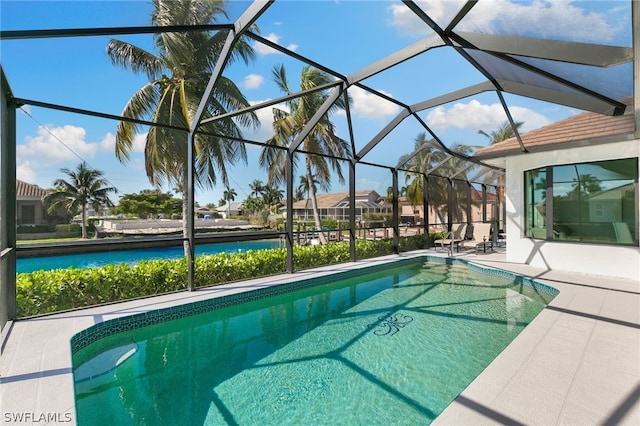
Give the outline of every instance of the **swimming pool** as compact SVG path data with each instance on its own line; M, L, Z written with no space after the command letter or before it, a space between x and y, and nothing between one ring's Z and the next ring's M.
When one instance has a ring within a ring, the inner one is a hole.
M554 289L507 273L459 263L451 265L429 258L374 270L294 283L193 306L184 305L150 315L131 317L101 323L73 337L72 343L77 419L79 424L136 424L147 423L182 424L429 424L496 357L557 293Z
M142 260L173 259L184 257L184 251L182 246L174 246L172 247L165 247L131 250L111 251L96 253L74 254L28 258L19 258L16 262L16 269L17 273L31 272L39 270L68 269L72 267L77 269L124 263L133 264ZM207 244L195 245L195 255L208 254L278 248L283 244L278 240L261 240L255 241Z

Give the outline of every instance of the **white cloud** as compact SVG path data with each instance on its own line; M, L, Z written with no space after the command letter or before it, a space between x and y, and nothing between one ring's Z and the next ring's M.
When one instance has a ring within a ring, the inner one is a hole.
M270 47L256 41L253 46L254 50L260 55L280 54L280 52ZM274 33L271 33L264 38L276 44L280 45L280 36ZM290 44L285 47L289 50L293 51L297 50L298 46L297 44Z
M353 103L351 111L356 115L362 118L381 118L391 116L395 116L399 110L398 106L378 96L358 87L350 87L348 91L352 99ZM391 97L389 93L379 90L379 92Z
M109 161L115 161L115 134L107 133L100 141L94 142L85 141L87 137L85 128L71 125L66 125L61 127L45 126L39 126L36 136L27 136L24 143L16 146L16 173L18 179L45 187L51 184L54 178L60 177L60 169L64 167L73 169L83 160L88 162L90 166L108 172L113 167ZM144 152L146 133L135 136L131 154ZM127 170L144 171L144 162L132 154L131 161L127 166ZM131 183L131 176L127 176L125 181Z
M552 1L536 0L528 3L514 2L510 0L491 0L477 3L469 14L460 23L455 29L487 33L502 33L521 36L544 33L545 38L556 38L586 42L591 41L607 41L612 39L619 27L613 19L609 23L606 14L588 11L571 0L556 0ZM390 15L390 25L396 28L401 34L408 35L429 34L431 29L403 4L394 4L387 9ZM459 8L459 3L447 0L417 0L417 4L441 26L446 26Z
M254 74L248 74L244 79L242 85L245 89L255 89L261 86L264 81L264 77L262 75Z
M30 183L35 182L37 178L37 174L34 169L30 161L26 161L16 166L16 175L17 179Z
M457 103L448 109L444 107L438 107L429 113L427 117L427 124L436 132L445 130L453 127L467 130L476 131L481 130L488 132L495 130L507 119L501 104L497 103L490 105L482 104L476 100L472 100L467 103ZM527 108L514 106L509 108L514 120L525 122L519 131L524 132L543 126L550 123L550 120L536 112Z
M26 136L26 143L18 145L16 154L19 162L33 161L33 165L47 164L47 165L63 163L72 160L81 158L87 160L95 157L96 153L113 151L115 139L109 132L101 142L86 142L86 131L84 128L71 125L66 125L62 127L50 127L38 126L38 135L34 137Z
M394 4L388 7L388 11L391 16L390 21L390 25L396 28L401 35L425 35L433 31L404 4ZM454 9L458 7L456 2L448 1L437 1L431 2L429 7L425 6L423 1L418 0L415 2L431 15L438 23L441 22L443 15L447 9Z
M147 134L149 133L143 133L141 134L137 134L134 138L132 149L132 152L143 153L145 149Z
M524 133L541 127L549 124L553 121L543 115L536 112L530 109L522 107L513 106L509 108L512 115L514 121L519 122L523 122L523 126L519 129L520 133Z

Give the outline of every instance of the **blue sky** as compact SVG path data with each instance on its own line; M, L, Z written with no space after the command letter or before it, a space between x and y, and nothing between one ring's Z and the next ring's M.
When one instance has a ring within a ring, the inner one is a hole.
M348 75L428 35L427 30L402 3L395 1L289 1L277 0L257 21L261 35L344 75ZM115 114L119 114L130 96L145 83L145 78L111 65L105 53L109 37L70 38L0 41L0 60L16 97ZM75 168L82 159L104 173L107 179L124 194L151 188L145 175L143 155L144 135L140 135L130 161L124 165L114 157L116 122L36 107L27 107L17 115L18 178L47 188L61 175L60 168ZM493 0L480 2L462 23L464 30L524 36L541 36L555 39L631 46L629 1L598 2ZM149 25L151 6L147 1L2 1L0 5L0 24L3 30L135 26ZM484 77L451 50L436 49L365 80L364 84L404 103L411 104L484 81ZM477 130L493 131L506 119L495 93L476 96L426 111L420 115L446 144L485 145L487 141ZM235 81L252 104L282 96L271 80L271 71L275 65L285 64L292 87L298 87L298 76L304 64L257 43L255 60L249 65L233 64L223 73ZM360 149L400 111L396 105L360 89L350 90L356 148ZM523 131L531 130L579 112L565 107L505 94L515 120L524 122ZM394 166L400 156L413 151L413 139L423 130L416 122L407 119L366 156L365 161ZM229 178L240 202L250 194L248 186L255 178L266 182L266 173L257 166L258 148L249 147L249 165L236 165ZM358 189L373 189L384 195L392 180L387 170L371 167L358 167L356 185ZM439 1L417 2L440 23L444 23L456 13L462 1ZM247 139L263 141L269 137L271 108L257 111L263 124L259 130L246 130ZM200 204L217 203L225 188L219 187L197 191L196 199ZM119 38L152 50L151 36L121 36ZM230 20L237 18L250 2L232 1L228 3ZM348 138L346 118L339 114L333 117L341 137ZM334 179L331 192L347 190Z

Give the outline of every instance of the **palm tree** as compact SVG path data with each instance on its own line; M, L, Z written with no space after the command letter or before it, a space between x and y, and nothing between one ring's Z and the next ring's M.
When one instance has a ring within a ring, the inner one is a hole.
M266 185L265 192L263 197L265 205L268 207L269 211L271 211L273 206L277 206L274 213L277 213L277 207L284 198L284 193L282 189L274 188L269 185Z
M287 147L302 131L329 96L329 91L321 90L286 101L289 111L273 108L274 120L273 127L274 135L263 149L259 160L261 166L268 170L269 182L276 187L285 181L286 150L273 148L274 147ZM331 114L345 108L345 101L343 97L338 98L303 141L301 147L304 152L304 170L309 182L316 180L321 189L329 190L330 186L331 172L335 172L340 183L345 182L339 158L351 158L351 149L349 143L337 136L335 126L328 118ZM305 90L331 83L335 80L331 75L307 65L301 70L300 89ZM288 95L292 94L286 75L285 67L274 67L272 74L275 82L282 92ZM316 229L321 230L321 224L314 185L309 185L309 191ZM294 173L298 163L297 158L294 154L293 159ZM325 236L320 233L320 243L326 242ZM332 156L326 158L323 154Z
M262 196L265 192L267 188L264 185L261 180L255 179L249 186L252 192L250 193L250 197L258 197Z
M393 188L394 187L390 186L387 188L387 192L386 201L387 201L391 203L393 202ZM402 197L407 195L407 186L403 186L398 189L398 197Z
M223 194L223 199L227 202L228 212L228 217L226 218L230 218L230 209L231 201L234 201L237 194L233 188L231 188L227 187L227 191L226 189Z
M62 207L71 213L81 211L82 215L82 238L87 238L87 208L90 204L97 212L104 206L113 207L114 205L108 196L109 192L117 193L117 189L111 186L107 186L109 182L104 178L102 172L94 169L90 169L86 163L82 162L75 171L65 168L60 170L70 178L69 180L57 179L53 184L55 189L46 196L43 201L48 207L50 213L54 212L57 208Z
M520 129L524 122L514 122L514 126L511 126L510 121L505 121L499 126L497 130L488 133L480 129L478 133L483 135L488 138L491 145L507 140L516 136L516 130ZM496 185L496 196L501 204L504 200L504 175L498 176L498 181ZM485 183L493 182L496 178L496 170L492 170L485 175L484 180Z
M249 196L243 203L243 211L250 213L255 214L263 209L265 205L264 200L261 198L253 197Z
M107 44L107 53L113 64L138 74L144 73L150 81L133 95L124 108L122 115L129 118L147 120L160 124L173 126L175 128L151 127L146 135L145 146L145 164L147 177L155 187L167 183L182 193L183 205L183 233L187 236L188 189L186 185L189 166L187 162L188 131L227 36L226 32L187 31L174 33L154 33L155 54L125 42L113 39ZM242 137L241 130L235 120L242 126L259 126L256 114L244 114L233 119L222 119L201 125L194 139L195 149L194 167L196 184L201 187L212 187L220 178L224 185L228 185L227 166L240 160L246 162L245 145L226 140L223 136ZM153 0L152 24L158 26L183 25L201 25L215 23L220 15L226 18L225 0L177 0L173 1ZM201 118L205 119L250 105L232 80L221 76ZM129 160L135 137L140 131L140 125L122 120L117 127L115 151L118 159L123 162ZM252 48L245 40L239 39L229 61L241 59L246 63L255 55Z
M523 122L514 122L514 126L512 126L509 121L505 121L499 126L497 130L492 131L488 133L482 130L479 130L478 133L486 136L489 140L491 145L511 138L516 136L514 128L517 130L525 123Z
M415 138L415 150L425 147L405 164L407 171L405 175L407 199L414 205L421 205L423 201L423 174L440 164L436 172L439 176L446 176L453 175L459 168L463 167L464 160L454 156L446 160L447 154L434 139L428 140L424 131ZM448 197L448 182L443 178L430 179L429 186L429 203L434 208L441 223L445 223L444 215L447 211ZM452 194L455 198L452 204L459 207L451 211L454 221L462 221L462 216L457 200L457 194L455 190ZM462 145L454 145L450 150L463 154L469 154L473 147ZM464 173L459 175L459 179L465 179ZM407 157L401 156L400 163Z
M299 201L305 198L305 193L300 187L296 188L294 193L293 200L294 202Z

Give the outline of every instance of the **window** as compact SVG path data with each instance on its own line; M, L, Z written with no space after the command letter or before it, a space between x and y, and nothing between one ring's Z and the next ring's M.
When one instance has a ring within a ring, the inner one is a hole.
M638 195L637 184L638 158L545 167L525 172L526 236L536 239L541 239L626 244L637 244L638 214L636 210Z
M525 202L526 208L526 215L527 230L526 235L531 238L546 239L546 179L546 168L544 168L525 172L525 188L526 198Z
M604 217L604 205L602 202L598 201L596 201L595 203L594 201L594 206L595 212L594 210L595 217L599 219Z
M20 209L20 215L19 220L20 224L27 224L31 225L35 224L35 206L33 205L22 205Z

